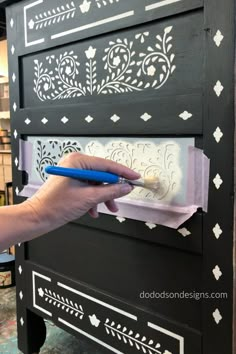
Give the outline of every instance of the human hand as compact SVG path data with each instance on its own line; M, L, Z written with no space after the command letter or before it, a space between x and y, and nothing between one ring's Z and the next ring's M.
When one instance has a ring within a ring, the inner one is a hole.
M40 221L47 220L53 229L78 218L88 212L94 218L98 217L97 205L101 203L105 203L108 209L115 213L118 209L114 200L128 194L132 191L132 187L128 184L122 184L100 185L86 183L66 177L54 176L50 176L44 184L33 197L27 200L26 203L31 206ZM100 158L92 157L78 153L71 153L65 157L59 162L59 166L65 167L105 171L113 173L131 180L140 178L139 174L124 166L116 163L112 161Z

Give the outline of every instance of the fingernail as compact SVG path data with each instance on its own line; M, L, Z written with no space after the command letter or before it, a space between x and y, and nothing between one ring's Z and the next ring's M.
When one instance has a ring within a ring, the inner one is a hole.
M132 186L126 183L127 184L123 184L121 187L121 189L122 193L127 194L131 192L133 188L132 187Z

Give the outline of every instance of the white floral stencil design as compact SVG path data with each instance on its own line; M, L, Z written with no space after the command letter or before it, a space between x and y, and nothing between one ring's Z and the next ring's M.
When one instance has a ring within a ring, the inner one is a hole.
M138 33L134 36L134 40L129 40L126 38L110 41L108 47L104 49L102 61L104 66L105 77L99 81L98 79L96 55L98 57L98 50L91 45L84 53L86 60L85 67L79 69L80 65L80 60L73 50L64 52L57 57L55 54L46 56L48 68L45 62L41 62L37 59L34 60L34 72L35 76L34 83L34 90L38 97L42 101L72 98L89 95L112 94L119 94L129 92L139 92L148 89L160 89L165 84L177 67L173 64L175 56L172 52L172 41L173 37L169 34L172 30L172 26L165 27L163 36L159 35L156 36L156 43L146 46L146 38L151 34L148 32ZM137 51L137 47L141 41L142 51Z
M140 199L144 201L172 200L179 191L181 184L182 173L180 167L179 161L180 149L179 145L171 141L159 144L155 144L151 142L140 141L133 143L120 140L112 141L104 145L97 141L90 141L85 148L85 153L89 155L105 158L122 164L140 173L145 178L152 176L158 177L160 181L160 188L155 192L142 188L136 188L129 194L128 198L135 199Z

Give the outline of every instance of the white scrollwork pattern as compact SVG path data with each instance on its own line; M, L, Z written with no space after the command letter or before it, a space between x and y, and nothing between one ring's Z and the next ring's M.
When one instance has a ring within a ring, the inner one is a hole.
M45 63L41 62L37 59L34 60L34 90L40 101L63 99L72 98L89 95L112 94L118 94L132 92L139 92L148 89L160 89L168 80L177 67L173 64L175 55L172 51L172 38L171 33L173 26L165 27L163 36L159 35L156 36L156 44L147 46L146 51L137 51L137 46L140 41L144 47L145 39L149 36L150 32L139 33L134 36L135 40L128 40L127 38L111 40L108 47L104 49L104 53L102 59L104 66L105 78L98 80L97 63L96 57L98 50L90 45L85 52L85 56L87 60L84 68L79 69L81 61L73 50L66 52L57 56L54 54L46 57L49 67L45 67ZM85 70L86 84L79 79Z

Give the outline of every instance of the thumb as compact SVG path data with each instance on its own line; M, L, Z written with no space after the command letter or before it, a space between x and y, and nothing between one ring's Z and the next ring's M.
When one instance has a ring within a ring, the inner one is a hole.
M124 184L116 184L102 185L94 187L94 193L96 200L97 204L105 202L109 200L117 199L122 197L128 194L133 190L132 186L126 183Z

